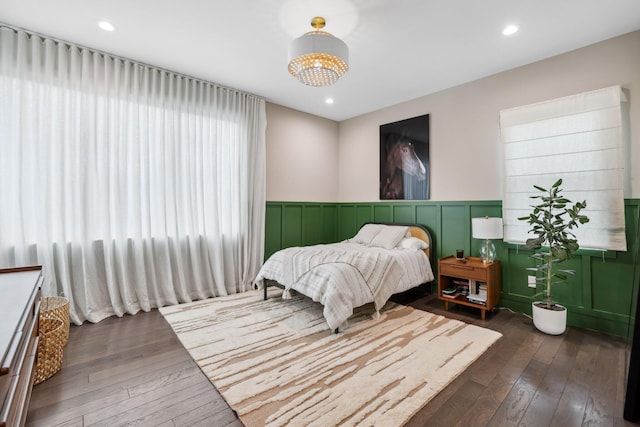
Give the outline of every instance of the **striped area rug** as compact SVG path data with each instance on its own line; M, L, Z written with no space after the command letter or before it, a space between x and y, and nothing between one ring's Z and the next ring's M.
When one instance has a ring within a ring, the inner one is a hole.
M191 355L246 426L315 426L358 425L401 426L502 336L497 332L389 302L379 319L372 319L372 306L361 307L349 321L348 327L338 334L332 334L322 316L322 306L305 297L298 296L285 301L273 294L263 302L260 290L162 308L161 312Z

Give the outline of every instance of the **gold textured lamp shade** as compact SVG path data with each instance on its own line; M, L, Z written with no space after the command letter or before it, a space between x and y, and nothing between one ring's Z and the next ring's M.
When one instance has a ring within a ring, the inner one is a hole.
M314 17L311 22L311 26L315 29L294 40L289 49L289 62L288 69L291 75L297 78L301 83L311 86L327 86L333 84L348 71L348 47L343 41L326 32L322 31L326 23L325 19L321 17Z

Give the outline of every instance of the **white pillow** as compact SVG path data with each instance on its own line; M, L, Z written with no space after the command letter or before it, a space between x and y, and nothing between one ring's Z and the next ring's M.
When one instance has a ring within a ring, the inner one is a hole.
M381 247L388 249L392 249L396 247L401 240L405 237L408 227L404 226L391 226L383 225L379 232L374 238L371 242L371 245Z
M423 250L428 248L430 246L426 242L418 238L415 237L403 238L398 245L399 248L403 248L417 250Z
M381 224L364 224L358 232L353 238L349 239L349 242L370 245L373 240L379 232L383 225Z

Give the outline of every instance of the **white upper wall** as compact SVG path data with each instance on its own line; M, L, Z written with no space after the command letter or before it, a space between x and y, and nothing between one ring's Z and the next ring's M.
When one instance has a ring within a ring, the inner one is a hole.
M499 132L499 110L620 84L630 95L631 144L629 150L630 190L625 197L640 198L640 30L574 51L364 115L339 123L267 103L267 201L314 201L367 202L379 200L379 125L430 113L430 162L431 200L500 200L502 196L502 150Z
M338 201L338 122L294 110L274 104L266 103L267 120L266 141L266 197L268 201L300 201L333 202Z
M502 200L502 151L499 128L499 110L620 84L630 92L631 151L631 190L626 197L640 198L640 30L623 36L456 87L345 121L340 123L339 168L339 201L348 202L379 200L378 182L379 178L379 125L430 113L430 132L431 200Z

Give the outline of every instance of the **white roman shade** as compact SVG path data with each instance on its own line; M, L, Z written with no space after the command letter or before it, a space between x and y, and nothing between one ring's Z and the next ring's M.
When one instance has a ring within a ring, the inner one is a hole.
M582 212L590 218L590 222L580 227L575 233L581 248L626 251L624 207L623 149L626 136L622 106L627 101L619 85L607 88L501 111L500 116L501 132L504 149L505 181L503 203L504 241L523 244L532 235L527 235L530 227L526 222L516 219L530 214L533 199L529 196L539 193L532 185L548 188L559 178L563 179L563 194L573 202L587 200L587 208Z

